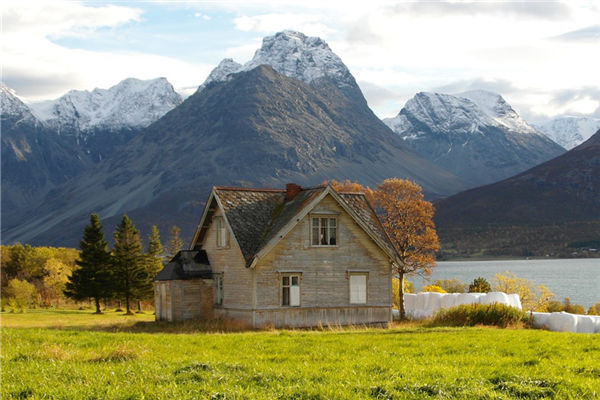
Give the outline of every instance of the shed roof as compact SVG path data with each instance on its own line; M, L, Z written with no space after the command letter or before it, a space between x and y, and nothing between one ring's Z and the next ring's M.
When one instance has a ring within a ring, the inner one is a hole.
M212 270L205 250L181 250L164 267L156 276L154 279L156 281L183 280L199 278L208 279L212 278Z

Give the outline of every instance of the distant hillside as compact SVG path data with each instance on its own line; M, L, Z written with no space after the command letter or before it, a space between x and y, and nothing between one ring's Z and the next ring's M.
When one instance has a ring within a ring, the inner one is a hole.
M450 253L467 254L483 251L490 255L545 255L550 252L559 255L569 255L587 247L600 247L600 130L589 139L567 153L506 180L493 184L469 190L436 202L436 224L445 250Z

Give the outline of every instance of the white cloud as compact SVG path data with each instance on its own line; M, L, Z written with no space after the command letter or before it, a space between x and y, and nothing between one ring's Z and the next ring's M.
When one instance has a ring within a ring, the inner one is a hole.
M177 59L158 55L129 52L95 51L70 48L58 45L50 40L61 37L86 36L101 28L111 28L140 20L141 10L122 6L89 7L76 2L64 1L18 2L11 1L2 3L2 9L4 28L1 47L3 56L3 78L9 86L15 89L28 100L33 101L57 97L72 89L92 89L96 87L110 87L126 77L145 79L167 76L175 87L181 86L200 85L210 70L211 66L200 64L190 64Z
M321 36L325 37L335 31L332 28L325 24L323 16L319 14L305 13L271 13L252 16L243 15L233 19L236 29L247 32L271 33L287 29L292 29L300 31L311 36Z

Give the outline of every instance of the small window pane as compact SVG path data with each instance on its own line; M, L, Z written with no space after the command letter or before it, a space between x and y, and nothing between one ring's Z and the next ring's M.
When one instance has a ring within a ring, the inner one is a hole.
M292 306L299 306L300 304L300 299L299 286L292 286L290 289L290 300L289 305Z
M287 306L285 305L290 305L290 297L289 292L290 294L290 288L288 287L283 287L282 292L282 305Z
M313 218L312 221L312 245L319 245L320 240L319 231L319 219L317 218Z
M291 279L291 283L293 286L297 286L298 284L298 276L292 276Z
M327 218L321 218L321 245L327 245L328 243L327 224Z
M357 304L366 304L366 275L350 275L350 303Z
M336 219L334 218L330 218L329 221L330 225L328 226L332 227L336 227Z
M283 285L285 286L289 286L289 278L288 276L284 276L283 279Z
M334 227L335 228L330 228L330 235L329 244L332 245L336 245L336 228Z

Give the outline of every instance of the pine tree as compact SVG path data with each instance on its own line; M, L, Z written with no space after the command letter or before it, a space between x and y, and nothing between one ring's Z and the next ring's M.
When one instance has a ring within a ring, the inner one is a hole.
M148 237L148 246L147 251L144 256L145 258L145 264L147 269L149 280L145 288L140 289L140 300L152 297L154 290L153 279L163 267L162 258L163 249L160 240L159 232L157 226L152 226L150 235ZM138 300L138 312L141 308Z
M166 248L166 254L171 258L175 256L183 247L183 242L179 236L180 228L174 225L171 229L171 235Z
M126 305L126 314L131 315L131 301L141 298L147 289L149 282L151 284L153 276L150 276L145 258L142 254L142 246L138 231L134 226L132 222L127 215L124 215L121 222L116 228L114 234L113 269L117 283L117 291L125 299Z
M90 225L85 227L82 241L80 241L80 250L79 259L75 261L79 268L74 270L65 286L64 294L68 297L78 300L82 300L88 298L93 298L95 302L96 310L97 315L101 313L100 304L100 299L111 297L114 292L110 270L110 254L107 249L107 245L99 218L97 214L90 215Z

